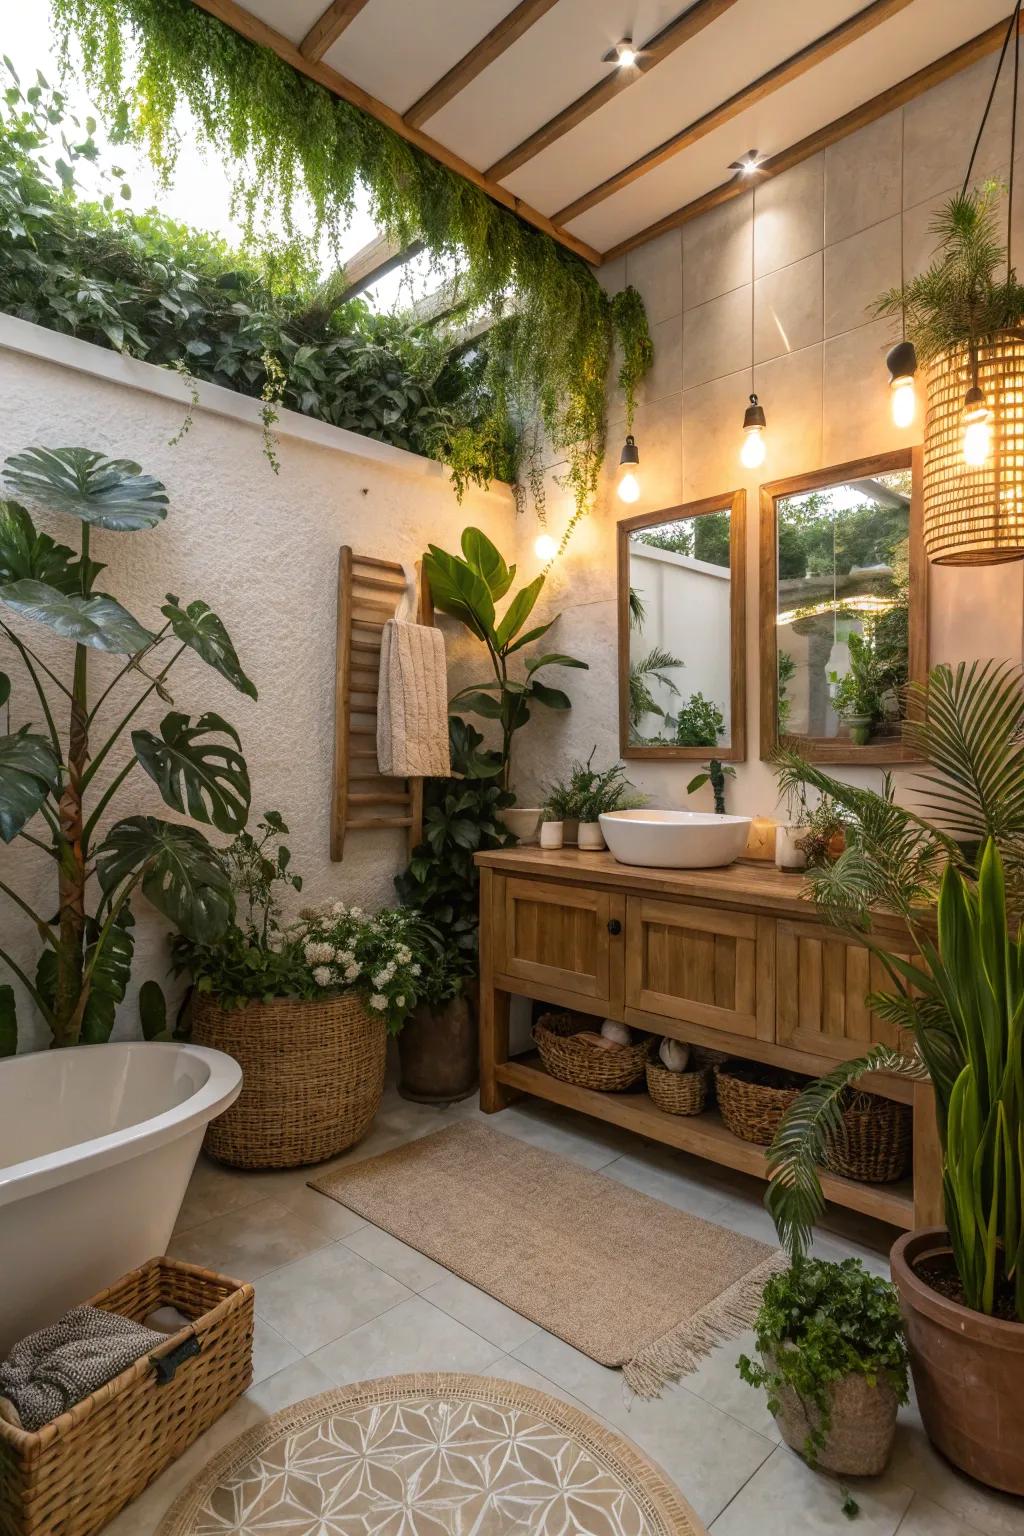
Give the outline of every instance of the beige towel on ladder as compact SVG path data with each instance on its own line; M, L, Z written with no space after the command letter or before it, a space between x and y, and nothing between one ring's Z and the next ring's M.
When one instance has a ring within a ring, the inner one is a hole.
M390 619L384 624L381 642L377 723L377 752L380 774L399 777L449 776L451 772L449 747L446 657L443 636L437 628Z

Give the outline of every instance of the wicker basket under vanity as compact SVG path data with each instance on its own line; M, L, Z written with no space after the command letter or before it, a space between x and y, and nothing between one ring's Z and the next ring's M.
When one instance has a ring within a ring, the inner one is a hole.
M715 1067L716 1092L723 1122L731 1133L748 1142L763 1145L771 1144L783 1116L810 1080L780 1069L742 1061L730 1060Z
M89 1305L142 1322L156 1308L175 1305L192 1323L43 1428L30 1434L0 1421L0 1536L93 1536L208 1429L248 1387L252 1379L253 1287L169 1258L153 1259L89 1301Z
M700 1115L706 1106L710 1070L705 1067L674 1073L658 1063L649 1060L646 1064L646 1079L648 1092L656 1107L670 1114L686 1116Z
M243 1070L242 1091L233 1105L209 1125L204 1143L207 1151L219 1161L241 1168L287 1168L324 1161L358 1142L370 1126L382 1097L386 1060L386 1027L383 1017L371 1013L354 992L319 1000L279 999L267 1003L251 1002L237 1009L223 1009L213 994L195 994L192 1007L192 1040L225 1052L239 1062Z
M575 1017L566 1012L549 1012L541 1015L534 1025L532 1033L545 1070L552 1076L573 1085L597 1091L624 1091L632 1087L643 1078L653 1038L647 1035L629 1045L616 1045L614 1049L605 1050L574 1039L575 1035L593 1028L595 1019Z
M873 1094L851 1091L846 1096L842 1112L842 1131L828 1133L825 1161L830 1171L861 1182L888 1183L901 1179L910 1170L913 1122L911 1107Z

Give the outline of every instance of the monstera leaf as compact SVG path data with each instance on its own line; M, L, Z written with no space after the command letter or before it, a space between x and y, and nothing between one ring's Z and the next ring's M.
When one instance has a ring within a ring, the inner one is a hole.
M258 696L256 688L243 671L233 645L221 620L204 602L198 600L183 608L176 596L167 593L166 602L161 611L170 622L174 634L231 683L238 690L255 700Z
M58 544L49 536L37 531L27 511L15 502L0 500L0 585L27 579L43 582L65 593L82 592L84 575L89 585L103 569L102 565L89 561L87 572L83 572L83 563L69 547Z
M222 936L234 916L234 900L229 877L216 851L197 829L146 816L134 816L114 824L96 855L97 872L102 890L109 895L126 879L142 870L141 890L157 909L189 938L198 943L213 943Z
M89 524L113 531L136 531L153 528L167 516L168 499L163 484L153 477L142 473L139 465L129 460L110 460L97 451L80 448L45 449L33 448L5 460L4 479L9 489L41 506L72 515Z
M161 722L160 737L141 729L132 733L132 744L141 765L157 785L166 804L200 822L216 826L222 832L236 834L246 826L250 802L250 787L246 765L241 753L236 731L216 713L204 713L194 725L184 713L170 712ZM228 736L235 745L207 738L214 733Z
M50 790L56 791L59 779L59 765L48 739L24 729L16 734L0 737L0 838L10 843L38 811Z
M103 651L131 655L143 649L154 638L114 599L105 593L87 596L65 593L42 581L24 579L0 585L0 601L24 616L45 624L64 638Z
M81 1021L80 1042L84 1044L99 1044L108 1042L113 1028L117 1006L124 998L129 981L134 953L134 940L131 930L135 922L127 903L111 926L96 959L96 940L98 936L96 925L92 923L93 939L85 951L85 968L92 966L89 991Z

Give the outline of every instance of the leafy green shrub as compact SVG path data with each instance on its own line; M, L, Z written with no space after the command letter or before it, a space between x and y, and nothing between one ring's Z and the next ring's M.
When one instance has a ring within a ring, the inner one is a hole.
M691 695L680 708L675 720L675 744L682 746L716 746L725 730L724 715L717 705L707 699L698 691Z

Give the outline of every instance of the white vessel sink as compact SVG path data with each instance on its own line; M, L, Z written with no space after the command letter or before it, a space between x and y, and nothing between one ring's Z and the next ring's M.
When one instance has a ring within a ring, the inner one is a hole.
M620 811L600 815L600 825L609 849L618 862L645 867L692 869L724 866L732 863L742 854L746 845L751 817L673 810L659 810L646 808Z

